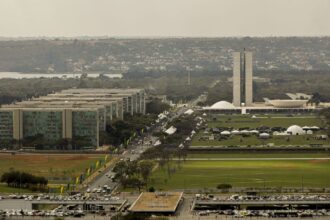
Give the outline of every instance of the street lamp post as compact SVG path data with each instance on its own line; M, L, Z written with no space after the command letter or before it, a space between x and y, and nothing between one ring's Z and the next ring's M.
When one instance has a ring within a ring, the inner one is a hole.
M21 194L21 177L22 173L20 171L19 179L20 177L20 183L19 190L19 194Z
M265 193L265 187L266 189L265 184L265 178L263 178L263 185L264 191Z

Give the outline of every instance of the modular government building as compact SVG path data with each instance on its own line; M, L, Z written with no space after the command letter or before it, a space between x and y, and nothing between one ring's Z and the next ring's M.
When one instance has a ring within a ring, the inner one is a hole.
M50 143L56 142L62 139L68 139L73 140L83 139L88 143L89 147L95 147L99 146L99 135L100 131L105 131L107 123L117 119L124 119L125 114L133 115L136 114L145 114L145 91L142 89L68 89L60 92L8 105L3 105L0 109L0 139L8 141L22 141L29 138L37 136L41 136Z

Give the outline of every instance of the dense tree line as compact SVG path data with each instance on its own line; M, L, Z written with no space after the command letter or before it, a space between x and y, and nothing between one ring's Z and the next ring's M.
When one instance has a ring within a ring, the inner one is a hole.
M183 142L188 135L190 135L196 124L195 117L191 115L189 116L184 116L174 120L167 126L174 126L178 129L176 133L168 136L163 133L158 134L162 143L161 145L154 147L150 148L141 155L138 161L121 161L117 163L113 170L116 174L115 179L119 181L124 188L130 187L131 188L137 188L140 190L143 186L147 187L151 181L150 176L152 175L152 171L156 164L155 160L157 160L158 165L163 169L166 165L169 175L173 170L171 169L170 162L173 157L179 158L184 160L187 155L186 149L178 148L179 144L183 143ZM156 190L152 187L150 187L151 192L152 191ZM177 163L181 163L180 159Z
M106 125L106 131L104 132L100 132L100 144L104 144L116 146L123 144L132 137L139 135L143 132L146 132L149 127L155 120L157 115L149 114L144 115L140 114L136 114L132 117L129 113L124 115L125 120L116 120Z
M148 94L161 95L166 95L170 99L174 98L176 100L185 100L197 97L200 93L204 92L207 86L214 81L215 76L197 76L191 78L192 86L189 88L185 88L187 85L187 78L178 77L169 77L163 76L159 78L145 78L141 77L137 79L113 79L101 76L100 77L92 78L86 77L61 79L63 78L49 78L27 79L0 79L0 104L8 104L19 101L31 99L31 98L45 95L65 89L72 88L144 88Z
M152 173L152 170L155 164L153 161L149 160L141 160L139 161L121 161L117 163L113 170L116 174L115 179L119 181L124 188L130 187L131 188L137 188L140 190L143 186L147 186L149 182L149 179Z
M173 167L174 166L170 164L173 158L179 158L176 162L178 168L180 168L180 164L185 161L185 159L187 156L187 150L185 146L187 142L186 138L191 135L192 130L194 130L196 126L196 115L185 115L172 121L172 122L168 124L168 127L173 126L178 129L174 134L168 135L162 132L154 134L154 135L158 136L161 143L159 146L155 146L145 151L140 157L140 159L145 160L157 160L158 164L161 169L166 169L167 173L169 177L175 172L177 168ZM180 147L180 145L184 145Z
M9 187L21 188L25 188L27 189L43 191L46 190L47 184L48 184L48 180L46 178L33 175L25 172L15 171L8 171L10 172L5 172L1 177L1 181L2 183L6 183Z
M157 78L166 77L183 78L183 76L184 76L188 77L188 72L192 78L197 77L204 76L218 76L220 72L216 71L211 71L207 70L199 71L189 71L185 70L181 71L167 71L147 70L138 70L132 71L134 70L129 70L128 72L124 73L124 77L128 79L132 79L149 78ZM229 71L223 71L223 75L225 72L229 73Z
M146 151L141 155L141 159L160 159L162 158L168 160L167 156L175 155L181 158L186 155L186 150L177 148L179 145L184 143L186 138L191 135L192 130L195 129L196 125L195 115L186 115L176 119L169 123L167 127L173 126L178 129L175 133L171 135L167 135L167 134L163 132L157 133L153 133L160 139L161 145L151 148Z
M170 107L167 103L165 103L158 99L155 99L146 104L146 113L154 114L158 114L157 115L165 111L167 111L171 108Z
M44 134L37 134L33 136L28 136L19 142L14 140L9 142L7 141L4 146L11 146L11 145L15 146L32 147L38 150L80 150L84 148L85 147L89 147L91 146L91 142L88 137L82 136L75 136L74 138L70 139L65 138L61 138L57 140L50 140L46 138Z

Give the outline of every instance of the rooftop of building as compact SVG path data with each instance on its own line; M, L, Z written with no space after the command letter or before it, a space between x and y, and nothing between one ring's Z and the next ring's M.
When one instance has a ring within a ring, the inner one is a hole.
M126 97L128 97L133 95L136 93L114 93L110 94L106 93L96 93L98 94L90 93L56 93L52 93L54 94L49 94L47 97L82 97L91 97L108 98Z
M134 212L138 212L159 213L170 213L168 212L174 213L176 210L182 198L183 194L182 192L142 192L138 198L132 205L129 209L129 211Z
M117 101L107 101L89 100L48 100L29 100L31 101L26 101L18 102L11 105L109 105L115 103L117 103Z
M251 105L253 106L244 106L236 107L231 104L231 103L225 101L222 101L218 102L209 107L203 107L203 110L232 110L251 109L266 109L264 110L270 109L268 110L277 109L313 109L317 108L315 106L297 105L289 105L282 107L270 105L264 102L255 102Z
M62 107L54 108L53 106L49 107L38 107L34 108L28 107L18 107L14 106L12 107L6 107L0 108L0 111L12 111L16 110L29 111L54 111L52 112L59 111L67 110L78 111L97 111L98 109L99 108L87 107L81 107L77 108L73 107Z
M97 109L103 109L110 105L114 104L118 104L120 109L125 103L123 100L128 97L132 96L142 89L127 89L127 91L124 89L69 89L67 90L63 90L62 92L50 94L46 96L37 97L32 99L1 106L2 109L19 109L17 108L26 109L48 109L53 108L57 110L60 109L66 109L70 108L75 109L86 109L90 108ZM108 91L113 92L120 92L122 93L111 94L107 94ZM79 94L75 94L76 91Z
M49 95L51 96L43 96L36 98L32 99L34 100L45 101L54 101L59 100L59 101L63 100L74 101L109 101L107 102L122 100L122 98L120 97L104 97L86 96L53 96Z
M137 92L144 91L144 89L138 88L114 88L110 89L102 88L81 88L77 89L69 89L63 90L59 93L66 94L70 94L95 93L107 94L116 93L120 93L124 94Z

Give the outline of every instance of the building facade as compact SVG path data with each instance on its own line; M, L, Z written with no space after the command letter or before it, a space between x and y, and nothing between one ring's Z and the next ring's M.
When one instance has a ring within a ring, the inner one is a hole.
M56 93L9 105L3 105L0 109L0 140L11 141L22 141L33 138L40 137L49 143L56 143L64 139L72 140L72 143L77 143L81 144L82 140L89 147L95 147L99 146L99 137L100 131L106 131L106 125L114 120L123 120L125 113L132 115L139 114L145 114L145 92L141 89L70 89Z
M86 144L82 147L99 146L99 138L100 122L98 109L86 108L75 109L45 108L24 108L18 109L12 108L2 108L0 111L0 138L9 141L15 140L16 141L33 140L31 139L41 138L50 145L54 145L64 139L75 141L83 138Z
M243 52L234 52L233 55L233 102L234 106L239 107L241 106L243 101L245 106L251 106L253 103L253 71L252 56L252 52L249 52L245 51Z

